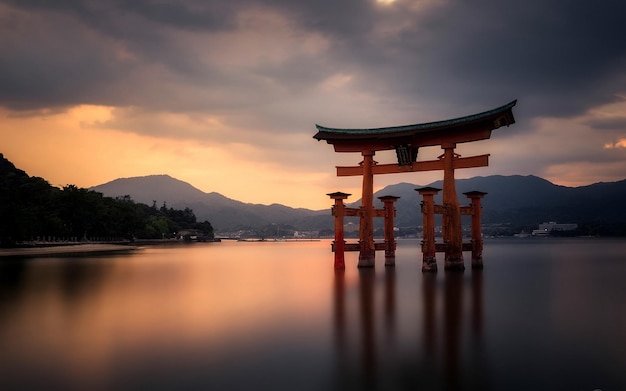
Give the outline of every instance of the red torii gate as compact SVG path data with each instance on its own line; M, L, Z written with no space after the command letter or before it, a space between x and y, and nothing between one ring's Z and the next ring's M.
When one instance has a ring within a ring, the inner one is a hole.
M461 211L456 192L454 174L454 169L488 166L489 154L467 157L462 157L454 152L456 144L489 139L493 130L503 126L509 126L515 122L512 110L517 101L515 100L505 105L485 112L449 120L419 124L393 127L362 129L346 129L330 128L316 125L318 131L314 138L333 145L335 152L360 152L364 159L358 166L336 167L338 176L363 176L361 207L357 210L349 210L343 206L343 200L349 195L344 193L332 193L328 195L335 200L334 214L339 208L344 215L356 215L360 217L359 232L359 267L374 267L376 247L373 236L373 219L375 215L393 216L393 201L389 199L385 202L385 209L376 211L373 207L373 175L378 174L400 173L439 170L444 170L443 203L439 212L443 215L442 229L444 238L445 269L464 269L461 218ZM417 161L418 148L439 145L445 151L437 160ZM343 252L345 248L343 241L343 227L339 228L336 219L335 267L343 267ZM396 150L397 163L387 164L379 164L373 160L375 152L385 150ZM426 249L430 250L425 241L423 248L424 258L423 271L436 270L436 262L433 270L434 255L429 259L430 269L426 264ZM480 205L479 200L485 193L469 195L473 205ZM337 229L341 230L341 244L337 239ZM390 241L396 249L392 230ZM482 267L482 242L479 256ZM474 208L463 214L473 214ZM385 247L387 256L389 249Z

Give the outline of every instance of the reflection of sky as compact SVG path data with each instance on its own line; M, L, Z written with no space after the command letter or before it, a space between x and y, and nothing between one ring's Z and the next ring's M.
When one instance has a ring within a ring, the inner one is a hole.
M0 265L2 276L0 311L0 380L12 390L46 386L70 389L195 388L244 389L255 388L340 389L387 388L525 389L536 384L555 389L617 389L626 384L621 369L626 360L622 347L626 339L622 299L625 292L621 281L626 268L614 247L625 248L621 242L546 241L541 239L527 242L486 241L484 271L478 272L422 274L417 241L399 241L395 268L383 268L381 255L375 269L356 269L356 253L346 253L346 271L335 273L328 242L224 243L147 249L128 256L36 260Z
M1 330L5 340L24 355L24 366L33 360L60 366L71 376L104 376L119 365L119 358L138 360L163 354L183 355L194 352L214 352L212 359L219 360L220 352L244 352L257 346L264 348L264 341L284 326L285 338L295 329L302 333L325 324L325 318L319 314L328 301L317 288L323 277L318 274L324 269L312 267L310 261L290 258L294 253L269 253L270 259L264 259L255 244L246 244L246 248L233 253L242 257L234 260L228 252L232 250L228 243L199 251L184 252L186 259L177 259L180 255L179 249L156 249L143 251L131 259L120 258L114 259L102 258L90 259L85 266L74 260L53 260L35 261L26 265L17 297L6 308L10 313ZM58 360L46 356L46 352L60 355ZM295 278L304 271L307 279ZM82 268L69 276L76 267Z

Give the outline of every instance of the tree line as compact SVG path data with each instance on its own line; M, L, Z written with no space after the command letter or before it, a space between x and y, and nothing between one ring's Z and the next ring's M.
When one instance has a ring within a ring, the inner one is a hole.
M114 238L119 240L152 239L171 238L182 231L193 232L207 239L213 239L213 228L208 221L199 222L191 209L177 210L164 205L157 209L156 202L151 206L133 201L129 195L115 198L106 197L101 193L71 185L60 188L52 186L42 178L29 176L23 171L18 169L0 153L0 246L7 247L34 240L44 240L51 238L61 238L79 241L91 238Z

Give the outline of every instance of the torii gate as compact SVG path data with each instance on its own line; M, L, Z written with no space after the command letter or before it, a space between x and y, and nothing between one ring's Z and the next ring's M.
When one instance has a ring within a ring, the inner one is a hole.
M335 152L360 152L364 159L358 166L336 167L338 176L363 176L361 206L359 210L351 213L360 217L359 233L359 260L358 267L374 267L376 245L373 236L373 217L379 212L373 209L373 175L378 174L400 173L439 170L444 170L443 199L443 231L446 269L464 269L461 218L461 211L456 192L454 174L454 169L489 166L489 154L467 157L462 157L454 152L456 144L489 139L493 130L503 126L509 126L515 122L512 110L517 101L515 100L505 105L485 112L449 120L411 125L381 128L359 129L346 129L330 128L316 125L318 132L313 137L333 145ZM417 161L418 148L439 145L445 151L437 160ZM396 150L397 163L379 164L373 160L375 152L385 150ZM343 267L343 257L344 243L335 243L336 249L335 267ZM349 195L343 193L330 193L337 205ZM341 261L337 257L338 249L341 253Z

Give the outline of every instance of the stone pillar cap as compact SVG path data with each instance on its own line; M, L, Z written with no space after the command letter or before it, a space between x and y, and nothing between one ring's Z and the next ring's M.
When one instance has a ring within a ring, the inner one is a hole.
M431 192L436 194L437 193L443 189L432 187L423 187L421 188L416 188L415 191L418 191L420 194L425 193L429 193Z
M327 195L332 199L345 199L347 198L352 194L340 192L335 192L333 193L328 193Z
M471 191L462 193L468 197L481 197L489 193L478 191Z

